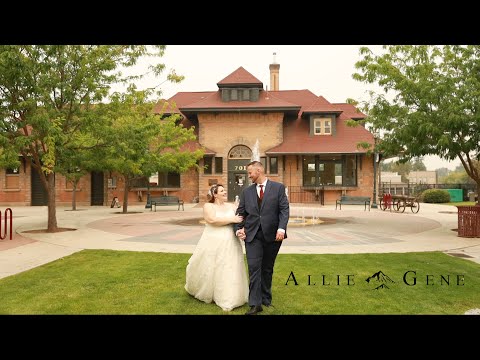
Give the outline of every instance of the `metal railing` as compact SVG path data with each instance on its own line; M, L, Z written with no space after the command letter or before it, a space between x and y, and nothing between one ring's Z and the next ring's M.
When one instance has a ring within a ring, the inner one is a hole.
M319 203L320 205L324 205L324 187L318 187L306 188L299 186L288 186L287 190L288 194L288 199L290 203Z

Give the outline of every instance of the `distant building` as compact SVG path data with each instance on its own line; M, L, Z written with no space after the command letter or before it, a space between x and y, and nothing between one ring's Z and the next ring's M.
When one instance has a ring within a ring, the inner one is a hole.
M438 182L437 175L436 171L412 171L407 175L406 176L410 183L421 184L437 184Z
M379 180L383 183L401 184L402 183L401 179L401 175L396 172L381 172L380 176L381 180Z

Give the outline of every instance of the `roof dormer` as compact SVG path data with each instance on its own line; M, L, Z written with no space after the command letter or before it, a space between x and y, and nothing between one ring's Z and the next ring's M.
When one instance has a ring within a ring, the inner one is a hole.
M247 101L256 102L259 98L259 94L263 89L263 83L256 78L242 67L239 68L219 82L218 81L217 85L221 94L222 101L226 102L235 101Z

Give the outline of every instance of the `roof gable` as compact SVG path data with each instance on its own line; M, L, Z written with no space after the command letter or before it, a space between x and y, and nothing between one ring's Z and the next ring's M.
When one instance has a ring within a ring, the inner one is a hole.
M243 85L243 86L248 85L254 85L257 87L263 88L263 83L242 67L240 67L229 75L217 83L218 88L227 87Z
M319 96L314 102L303 110L304 113L326 112L337 113L341 113L343 110L338 107L333 105L329 102L322 96Z

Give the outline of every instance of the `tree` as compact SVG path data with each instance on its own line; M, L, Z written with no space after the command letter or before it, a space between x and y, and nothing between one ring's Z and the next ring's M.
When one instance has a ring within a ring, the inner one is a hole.
M461 171L454 171L445 176L441 179L440 183L447 184L464 184L473 183L473 180L469 177L468 176L463 168L462 167Z
M124 77L118 68L134 66L141 56L162 57L166 46L149 47L137 45L5 45L0 47L0 148L4 148L0 155L0 166L6 166L18 163L18 154L27 159L32 159L32 166L38 173L48 195L48 232L54 232L58 230L56 214L54 174L60 168L56 167L68 153L67 149L77 137L95 118L94 114L96 109L93 105L102 101L108 94L111 85L118 82L127 82L142 76ZM162 63L150 67L154 75L158 75L165 69Z
M67 182L71 182L73 186L72 193L72 210L76 211L76 195L78 184L80 179L91 171L103 171L100 164L103 160L99 147L104 146L101 138L99 139L95 138L101 133L97 130L101 124L98 120L93 129L84 126L82 133L77 135L74 140L68 143L62 150L62 154L58 156L55 171L65 176Z
M197 161L203 157L204 151L200 149L194 150L185 149L184 146L187 142L197 140L193 127L187 129L177 122L181 117L176 114L169 116L153 113L155 102L147 100L149 96L149 91L137 91L132 85L125 94L114 93L109 104L102 105L107 130L103 136L106 146L102 148L101 154L105 160L100 162L105 169L117 172L122 175L124 182L123 213L127 213L128 205L128 193L134 180L150 176L154 172L161 171L184 172L193 167L197 166Z
M441 179L449 174L450 170L448 168L444 167L434 170L436 171L439 183L443 183L443 181ZM461 168L464 172L463 166L461 166Z
M480 46L431 46L427 45L417 46L400 45L402 46L383 46L383 54L375 55L368 47L361 47L360 52L362 59L354 65L358 71L352 75L355 80L378 85L383 88L383 93L370 92L372 98L364 104L363 111L369 116L364 120L372 125L372 129L379 131L382 136L377 149L387 156L398 156L403 160L426 155L437 155L441 158L448 160L459 158L466 172L480 188L480 170L474 166L474 160L480 157L480 79L478 75L480 70Z
M416 157L415 156L414 161L412 164L411 171L427 171L425 164L423 162L423 158L421 157Z

